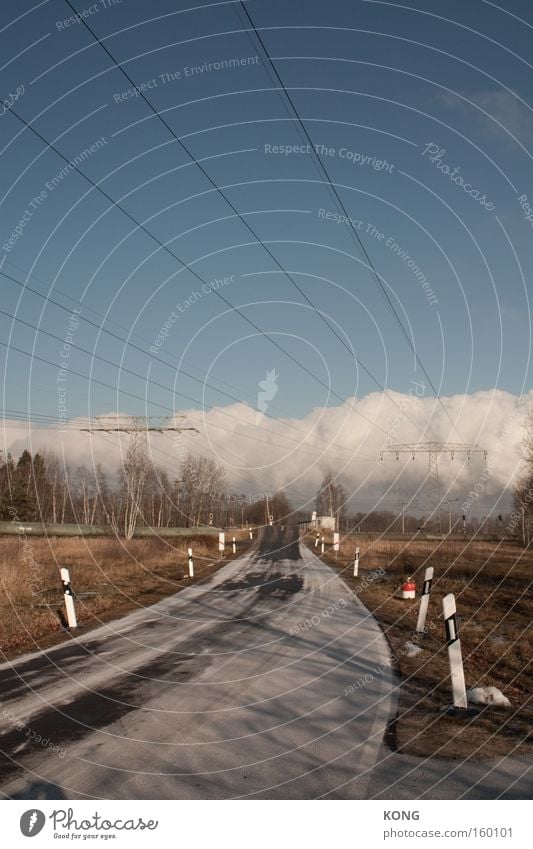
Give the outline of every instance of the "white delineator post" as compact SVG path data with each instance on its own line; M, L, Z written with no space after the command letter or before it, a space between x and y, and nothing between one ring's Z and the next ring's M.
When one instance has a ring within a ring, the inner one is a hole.
M321 553L324 554L325 548L324 536L322 536L321 543Z
M338 554L338 553L340 549L340 535L338 532L334 532L333 537L333 549L337 558Z
M318 547L320 536L320 535L318 532L316 535L315 544L315 548Z
M358 576L359 562L360 550L358 545L355 550L354 567L353 574L354 578Z
M453 707L467 709L468 705L464 675L461 646L458 630L456 611L456 605L454 593L450 593L443 598L443 609L445 624L451 678L453 702Z
M274 519L273 515L269 515L269 525L271 526L273 525L273 521Z
M192 548L188 547L188 562L189 576L190 578L194 577L194 570L193 555Z
M424 633L425 625L426 620L430 594L432 581L434 573L433 567L428 567L425 571L424 581L416 627L416 633Z
M251 528L249 531L249 537L251 541L253 538L253 533Z
M77 622L75 610L73 593L71 588L69 570L66 568L61 568L60 571L61 579L63 584L63 588L68 627L71 628L77 628Z
M236 552L236 540L234 536L232 542L232 546L233 554L237 553Z
M222 556L224 552L225 546L225 533L223 532L219 532L219 550L220 556Z

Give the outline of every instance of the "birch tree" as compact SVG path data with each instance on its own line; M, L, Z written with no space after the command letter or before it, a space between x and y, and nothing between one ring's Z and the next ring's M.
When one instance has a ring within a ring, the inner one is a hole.
M129 447L123 467L124 493L124 533L127 540L132 538L140 515L146 483L150 467L147 454L146 438L144 434L134 434L130 439Z

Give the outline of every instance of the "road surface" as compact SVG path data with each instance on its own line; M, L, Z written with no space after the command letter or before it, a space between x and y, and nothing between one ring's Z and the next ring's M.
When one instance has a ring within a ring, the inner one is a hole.
M387 744L387 725L395 713L397 688L387 644L377 623L337 574L302 545L294 529L266 528L254 551L224 567L207 581L194 585L153 606L138 611L56 647L0 666L0 793L4 798L45 799L166 799L461 798L494 798L507 789L515 799L532 791L522 783L527 767L518 759L483 765L410 758L392 752Z
M257 547L241 559L231 562L205 583L197 584L153 606L103 626L67 644L0 666L1 736L0 790L4 796L31 798L40 795L58 798L338 798L350 797L354 780L365 783L377 758L395 700L388 645L374 619L335 573L298 542L295 528L266 528Z

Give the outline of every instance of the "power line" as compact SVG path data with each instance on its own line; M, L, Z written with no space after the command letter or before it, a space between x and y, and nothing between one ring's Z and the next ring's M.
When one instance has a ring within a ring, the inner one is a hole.
M213 179L203 165L199 162L187 146L152 104L150 100L136 83L130 75L116 59L108 48L100 39L85 19L81 19L82 24L95 40L117 68L134 88L153 114L162 124L186 154L220 195L257 242L265 251L276 265L307 302L322 321L335 336L363 370L378 387L399 408L398 403L389 394L385 388L364 363L360 359L319 309L315 305L299 285L262 240L224 192ZM77 11L69 0L64 1L76 15ZM418 424L412 422L422 433L423 431ZM344 398L341 402L346 403ZM297 115L297 119L301 122Z
M262 38L258 32L247 8L241 0L240 5L253 30L259 44L282 89L295 117L309 144L312 158L325 178L327 186L334 196L338 206L344 215L345 224L359 248L380 290L395 318L416 360L425 376L439 403L456 432L459 433L456 426L438 393L402 321L395 308L378 272L375 267L357 231L350 222L352 220L348 213L344 204L322 161L316 152L313 142L279 73L272 59Z
M107 323L112 324L131 336L135 337L149 346L153 343L137 332L132 333L130 329L102 314L84 302L76 299L53 284L38 277L34 272L30 273L8 259L9 264L26 276L27 279L31 279L43 284L71 302L98 317ZM67 313L71 313L73 309L59 303L47 295L20 281L8 274L0 266L0 274L15 283L23 289L32 293ZM78 315L78 319L92 325L100 332L108 334L125 344L136 349L148 357L149 355L147 351L129 340L104 327L102 323L98 324L82 315ZM175 371L175 366L162 357L160 352L157 360ZM216 378L217 382L238 392L238 388L220 378ZM189 368L201 373L203 371L184 359L181 361ZM178 363L178 357L169 353L170 357Z
M176 391L145 376L96 354L89 354L92 356L118 369L155 385L194 403L200 404L199 400L192 397ZM0 341L0 345L8 349L29 357L57 369L57 364L42 357L19 348L11 344ZM118 387L90 376L81 373L69 367L68 373L82 378L86 380L114 391L118 391ZM228 418L233 419L242 425L242 419L227 412L223 409L204 404L205 408L216 411ZM248 438L272 447L271 443L260 440L252 434L241 433L238 437ZM339 449L344 450L349 454L351 458L357 457L361 459L374 460L376 459L359 454L354 454L348 447ZM281 438L302 445L302 441L294 439L284 434L273 433L272 435L277 439ZM121 388L123 394L146 403L147 399ZM210 426L218 430L223 430L230 433L235 433L235 431L218 424L211 423ZM174 412L171 407L154 401L150 402L161 409ZM203 421L189 414L189 420L198 422L202 425ZM57 337L47 331L40 331L57 339ZM304 450L303 452L316 459L316 454L310 454ZM85 353L90 353L83 349L78 349ZM65 420L56 418L56 422ZM259 429L264 430L257 425L253 426ZM337 445L334 443L327 443L330 445ZM73 348L79 348L73 344ZM21 321L19 318L14 320Z
M198 274L189 264L182 260L131 214L89 177L76 165L69 161L53 144L48 142L44 137L12 108L8 112L15 117L50 149L66 162L94 188L104 196L109 203L123 213L139 229L147 235L167 253L176 260L230 308L267 340L329 392L333 395L356 414L367 421L369 425L385 434L387 433L375 422L351 405L341 396L292 355L239 309L235 306L207 281Z
M147 382L172 394L177 395L189 401L212 410L218 409L221 414L243 424L241 419L219 407L216 408L188 395L128 368L122 364L116 363L109 359L86 349L74 343L70 343L72 348L101 361L123 372ZM325 439L317 435L311 434L287 421L284 425L301 433L307 438L318 439L329 447L333 445L339 450L349 452L350 458L354 456L352 450L347 446L343 446ZM57 341L62 342L62 338L44 329L0 309L1 314ZM243 403L241 400L183 371L182 373L199 383L224 395L239 403ZM274 436L301 444L301 440L293 439L287 435L273 433ZM270 432L255 423L253 427L268 433ZM270 421L280 422L279 420L269 417ZM360 454L356 456L363 457Z
M98 359L123 371L145 380L146 377L136 372L130 370L121 364L115 363L110 360L71 342L71 347L94 358ZM64 341L62 338L32 323L18 317L4 310L0 309L0 315L3 315L36 331L60 342ZM214 386L206 381L196 377L185 370L180 369L180 373L194 381L217 392L238 403L245 403L240 399ZM200 401L189 396L179 392L171 387L162 384L151 378L147 381L154 384L154 385L181 396L185 399L201 405ZM132 347L144 353L144 351L132 343ZM114 338L121 339L116 334L110 333ZM166 365L173 369L171 365L164 363ZM127 343L126 340L121 340Z
M158 452L160 456L168 457L175 461L177 459L163 450L160 445L160 440L156 446L150 443L148 450L156 475L160 468L155 464L162 461L154 455ZM179 507L178 503L174 504L173 498L164 489L162 495L183 514ZM109 433L103 432L99 435L107 440L109 445L117 446ZM297 497L308 501L308 492L303 492L300 490L293 494ZM228 511L231 512L238 506L232 502L228 502L226 506ZM201 455L195 455L190 449L187 456L199 459ZM263 483L265 490L261 495L267 495L266 484ZM254 474L254 478L258 479L257 470ZM251 507L251 502L246 505ZM235 452L231 452L235 456Z
M306 300L323 321L372 379L377 382L373 376L359 360L342 338L310 300L306 294L287 271L238 210L229 198L213 179L203 165L196 158L187 146L158 111L129 74L115 58L107 47L102 42L86 20L82 19L82 23L91 35L111 60L116 68L121 71L124 76L137 92L149 108L204 176L220 195L250 233L258 244L263 248L276 265ZM64 1L77 15L77 11L69 0Z
M439 477L439 456L444 455L449 455L453 461L455 454L464 454L469 461L472 454L481 454L486 461L487 455L487 450L481 447L476 443L456 443L431 441L423 443L404 443L391 446L387 449L383 449L379 454L382 461L384 453L395 455L398 461L400 454L410 454L413 461L416 454L428 454L428 474L426 479L429 483L431 492L431 499L434 503L434 508L430 515L429 520L438 510L438 522L439 530L442 530L441 508L442 500L441 487Z
M0 274L18 285L23 289L27 289L34 294L69 314L72 310L12 277L5 272L0 270ZM94 322L78 314L78 320L84 321L98 330L112 337L133 348L148 357L148 353L141 347L100 326ZM237 403L246 403L246 401L217 388L206 382L204 378L200 379L180 367L180 372L187 377L224 395ZM312 435L290 422L284 424L291 429L303 434L306 438L310 437L328 445L334 444L342 450L352 452L348 446L339 446L338 443L333 443L317 435ZM4 311L0 310L1 313L14 320L26 324L39 332L49 335L61 342L60 338L40 328ZM175 367L159 356L157 361L175 371ZM77 349L92 356L99 356L76 345L72 346ZM265 414L269 420L276 421L274 417ZM187 400L191 400L188 396L184 396ZM200 400L195 402L200 404Z
M87 427L77 427L81 432L94 433L109 433L143 434L154 433L162 434L167 432L180 433L187 431L200 432L197 428L178 425L172 425L168 423L172 417L162 417L163 421L150 416L132 416L122 417L118 415L114 417L106 416L105 417L99 416L89 422ZM185 415L179 417L185 419Z

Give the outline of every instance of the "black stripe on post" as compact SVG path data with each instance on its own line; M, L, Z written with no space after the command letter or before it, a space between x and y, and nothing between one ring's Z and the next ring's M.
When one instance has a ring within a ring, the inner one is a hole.
M457 620L456 614L454 614L445 620L446 637L447 641L447 645L451 645L459 639Z

